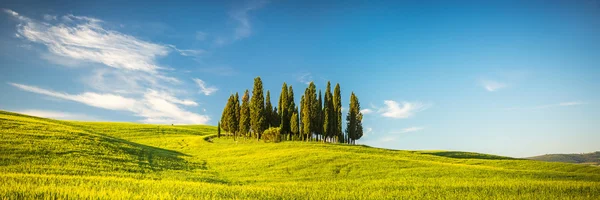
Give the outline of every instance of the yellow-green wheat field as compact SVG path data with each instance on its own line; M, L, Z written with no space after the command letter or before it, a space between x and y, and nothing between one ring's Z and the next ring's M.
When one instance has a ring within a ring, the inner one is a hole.
M318 142L295 142L265 143L254 139L210 138L218 132L215 126L179 126L126 123L64 121L47 119L0 111L0 199L554 199L600 199L600 167L535 161L473 153L437 151L407 151L380 149L364 146L337 144L325 144Z

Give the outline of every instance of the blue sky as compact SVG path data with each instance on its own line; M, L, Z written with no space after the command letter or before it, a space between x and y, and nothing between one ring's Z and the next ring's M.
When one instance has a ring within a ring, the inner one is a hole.
M519 157L550 153L589 152L599 150L600 123L600 2L592 0L576 1L399 1L374 3L339 1L232 1L160 4L146 1L67 2L27 1L3 1L0 5L0 94L0 109L59 119L93 120L175 124L216 124L228 95L250 89L254 77L261 76L266 89L271 91L272 102L276 104L283 81L293 85L297 103L309 80L323 90L327 80L341 84L344 108L352 91L359 97L365 116L364 123L366 134L359 142L371 146L399 149L435 149L473 151Z

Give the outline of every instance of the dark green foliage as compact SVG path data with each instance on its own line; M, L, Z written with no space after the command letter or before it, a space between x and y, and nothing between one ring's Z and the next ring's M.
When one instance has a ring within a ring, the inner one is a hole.
M222 129L227 132L228 132L229 128L228 125L227 121L228 122L229 111L230 107L229 106L231 105L230 101L232 101L231 96L228 99L227 103L226 103L222 113L221 120L220 119Z
M250 115L249 94L248 90L246 90L242 98L242 104L240 108L240 118L239 131L240 135L244 136L249 137L250 125Z
M221 131L220 122L219 120L217 127L217 135L219 139L221 135Z
M323 109L323 134L325 139L329 138L333 138L333 132L335 132L331 129L334 127L333 124L334 121L333 116L333 102L330 83L328 80L325 93Z
M272 127L279 127L280 125L280 120L278 110L275 106L272 111L270 117L271 117Z
M295 110L291 116L290 126L291 132L291 133L296 136L297 135L300 133L299 130L299 118L297 110L297 108L295 108L296 112Z
M234 135L234 141L237 134L239 130L240 113L241 107L240 109L239 94L236 92L234 99L233 109L234 107L233 116L233 120L229 122L233 124L232 128L233 127L234 128L232 131Z
M352 93L350 97L350 102L347 116L346 117L346 126L347 124L346 132L347 140L346 142L350 144L355 144L355 141L361 138L363 134L362 119L362 113L360 113L360 104L358 100L358 99L352 91Z
M335 137L336 138L338 142L343 139L342 126L342 112L341 107L342 109L341 96L341 91L339 83L335 86L333 97L333 116L332 125L333 123L332 131L333 137Z
M323 103L321 90L319 90L318 97L318 101L316 107L316 115L315 132L317 135L317 137L321 137L322 137L323 133ZM320 139L318 138L317 138L317 140Z
M239 123L238 121L239 113L238 111L239 107L239 103L235 100L237 100L235 96L231 95L228 102L227 108L227 112L225 120L227 125L227 131L233 134L234 138L237 131Z
M311 81L308 88L306 88L304 96L304 100L302 106L302 128L303 126L302 134L306 137L306 141L308 141L312 138L312 134L316 132L317 124L318 123L317 118L317 103L316 88L315 84Z
M256 77L254 80L254 84L252 94L250 106L251 129L257 138L260 139L260 134L267 128L268 124L268 120L266 116L265 107L265 101L263 93L263 88L262 81L260 77Z
M265 102L265 112L268 122L268 127L276 127L272 117L273 107L270 100L270 92L271 91L267 90Z
M292 114L295 113L298 115L298 109L295 103L293 87L290 85L287 91L287 96L288 104L286 105L287 107L287 115L289 116L290 122L291 123L291 120L295 120L292 118ZM293 132L291 128L291 124L290 123L290 128L289 132ZM298 132L293 133L295 134L299 134L299 130ZM299 126L299 121L297 125ZM298 130L297 128L296 130Z
M268 129L264 131L264 132L262 135L262 139L266 142L280 142L281 140L281 131L279 127L272 127Z
M284 81L282 88L278 104L279 117L280 127L283 135L284 134L289 134L290 132L290 121L291 115L288 108L289 103L288 98L288 92L287 85Z
M298 113L299 121L298 127L299 129L299 136L300 138L304 138L304 133L303 129L304 129L303 123L304 125L303 118L303 111L305 104L305 97L306 96L302 95L300 101L300 107L297 113Z

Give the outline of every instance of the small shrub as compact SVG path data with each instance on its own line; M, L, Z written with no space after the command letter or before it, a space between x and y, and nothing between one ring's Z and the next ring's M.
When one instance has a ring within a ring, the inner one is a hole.
M266 142L280 142L281 140L280 128L278 127L271 127L263 132L262 139Z

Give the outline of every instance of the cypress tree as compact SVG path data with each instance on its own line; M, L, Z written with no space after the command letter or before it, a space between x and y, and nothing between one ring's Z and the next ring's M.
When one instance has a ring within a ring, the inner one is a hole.
M333 113L333 118L334 118L332 130L334 136L338 142L342 142L343 140L342 125L342 110L341 95L341 91L339 83L337 83L334 90L333 99L333 108L334 106Z
M298 114L299 118L299 135L301 139L299 140L303 141L304 139L304 120L303 116L304 117L305 98L305 97L303 94L301 97L300 106Z
M358 99L352 91L352 93L350 99L349 111L348 112L346 120L347 120L347 124L346 132L348 139L348 143L353 144L355 144L355 141L361 138L363 134L362 121L362 115L360 112L360 104L358 100Z
M280 125L279 115L277 107L274 107L272 112L270 116L271 116L272 126L273 127L279 127Z
M285 135L290 133L290 126L291 114L289 114L289 110L288 105L289 105L287 84L284 81L282 88L278 104L279 117L280 127L281 132Z
M295 104L294 98L294 94L292 86L290 84L288 91L287 89L288 94L287 98L288 102L286 110L287 109L288 118L287 116L286 119L291 119L291 115L294 113L298 114L299 116L298 109Z
M234 113L235 115L233 123L235 124L234 129L235 127L234 134L234 140L237 135L235 135L239 132L240 116L241 108L239 99L239 95L238 92L236 92L234 100L234 106L235 110Z
M246 90L242 98L242 104L240 108L240 118L239 131L240 135L242 135L248 137L250 126L250 115L249 94L248 90Z
M234 95L230 95L223 111L221 119L221 126L224 131L230 133L231 131L229 123L231 121L231 117L230 116L232 112L233 114L232 110L235 109L233 106Z
M303 134L307 136L306 140L308 141L312 138L312 134L316 132L317 128L318 119L317 104L316 88L315 83L311 82L308 87L305 91L303 107L302 108L302 112Z
M229 108L231 99L231 95L228 99L227 103L226 103L222 113L221 120L220 120L223 130L227 132L228 130L228 126L227 122L228 120Z
M317 118L316 129L317 130L315 130L319 138L323 136L323 102L322 97L321 90L319 90L318 97L318 101L316 113L317 113L316 120ZM317 140L319 139L318 137Z
M262 81L260 77L256 77L254 80L254 84L252 93L250 109L251 123L251 128L257 139L260 139L261 134L266 128L268 124L266 123L268 122L266 116L263 92L263 88Z
M270 92L271 91L267 90L265 101L265 110L268 123L268 127L274 127L273 116L272 118L273 107L270 100Z
M324 98L323 125L323 134L325 139L329 138L333 136L332 132L333 122L332 112L333 110L333 105L330 82L328 80Z
M228 132L232 133L235 141L235 135L237 131L239 123L238 121L239 111L238 113L239 107L239 102L236 102L237 98L233 95L230 96L230 100L228 103L228 107L227 120Z
M291 116L290 126L291 132L292 134L297 136L299 133L299 118L298 113L296 110ZM297 108L296 109L297 111Z

